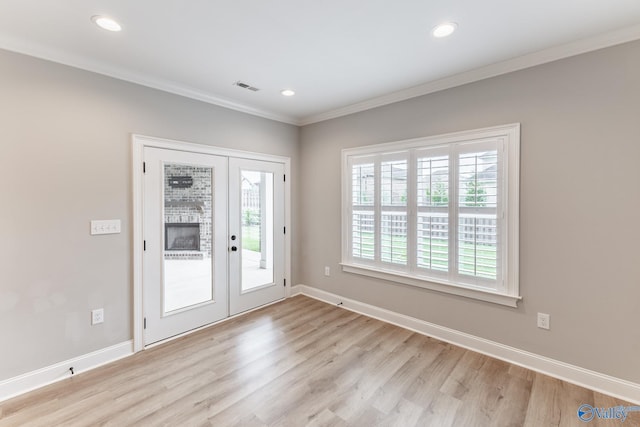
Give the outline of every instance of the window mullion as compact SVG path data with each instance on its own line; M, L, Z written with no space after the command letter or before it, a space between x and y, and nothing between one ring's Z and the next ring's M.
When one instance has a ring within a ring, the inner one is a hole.
M353 260L353 236L354 232L353 215L353 169L354 165L351 157L348 157L346 163L346 171L343 170L343 175L348 172L348 177L346 180L343 176L343 210L346 210L346 218L343 213L342 223L343 225L343 231L347 231L346 241L343 245L342 251L343 253L343 258L346 257L351 263Z
M375 156L374 165L374 260L376 264L381 263L381 164L381 156Z
M417 159L416 150L410 150L407 161L407 204L406 208L407 216L407 268L409 272L414 273L417 268L417 175Z
M348 166L349 175L347 192L348 196L349 207L348 212L348 219L347 219L349 226L348 228L349 232L348 241L348 245L346 249L348 252L349 259L353 261L354 257L354 214L353 191L353 178L354 168L357 167L351 159L349 159Z
M458 274L458 256L459 252L458 243L458 187L459 183L458 170L458 155L457 144L451 144L449 154L449 204L448 208L449 230L449 277L452 282L456 281Z
M505 180L507 168L504 166L508 165L508 158L505 152L505 142L503 138L499 138L497 144L497 150L498 154L497 161L497 183L499 196L497 199L496 213L497 223L496 231L500 244L499 249L500 251L496 261L497 283L498 290L502 292L508 292L507 279L505 272L505 263L508 258L508 244L507 221L505 211L508 201L508 196L509 192Z

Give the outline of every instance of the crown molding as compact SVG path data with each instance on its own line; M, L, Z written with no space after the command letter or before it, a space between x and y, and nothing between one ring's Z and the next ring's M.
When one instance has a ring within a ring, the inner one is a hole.
M99 61L94 61L80 56L34 44L7 37L0 37L0 49L22 54L92 72L132 83L166 92L252 115L288 124L299 125L299 120L293 117L278 114L239 103L190 87L178 84L169 80L153 78Z
M0 37L0 49L11 51L77 68L174 94L263 118L297 126L304 126L364 111L493 77L620 44L640 39L640 24L611 32L546 49L437 80L318 114L311 115L301 118L279 114L249 106L164 79L156 79L102 62L90 60L80 56L7 37Z
M308 116L299 121L299 127L328 120L364 111L436 92L520 70L589 52L640 39L640 24L611 32L565 44L472 70L378 97L315 115Z

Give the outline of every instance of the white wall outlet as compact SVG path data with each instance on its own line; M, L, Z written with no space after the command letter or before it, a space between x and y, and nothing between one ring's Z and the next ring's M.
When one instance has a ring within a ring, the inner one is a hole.
M550 315L545 313L538 313L537 316L537 325L539 328L549 330L550 328Z
M118 218L117 220L92 220L90 230L92 235L113 234L117 234L121 232L121 222Z
M92 317L92 325L100 324L104 322L104 310L105 309L101 308L100 309L96 309L91 311Z
M330 268L329 266L325 266L324 269L324 275L328 277L330 276Z

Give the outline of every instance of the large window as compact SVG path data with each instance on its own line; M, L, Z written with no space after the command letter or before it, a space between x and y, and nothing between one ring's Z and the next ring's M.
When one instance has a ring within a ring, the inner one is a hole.
M519 176L519 124L345 150L343 156L343 270L350 272L513 306L520 299L518 285L518 198Z

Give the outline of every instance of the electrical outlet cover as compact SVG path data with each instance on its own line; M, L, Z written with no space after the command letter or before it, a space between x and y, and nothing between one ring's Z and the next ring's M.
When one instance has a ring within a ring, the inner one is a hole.
M538 327L544 329L549 330L550 328L550 315L545 313L538 313L537 324Z
M100 308L102 309L98 309L92 310L92 325L94 325L99 324L104 322L104 309Z

